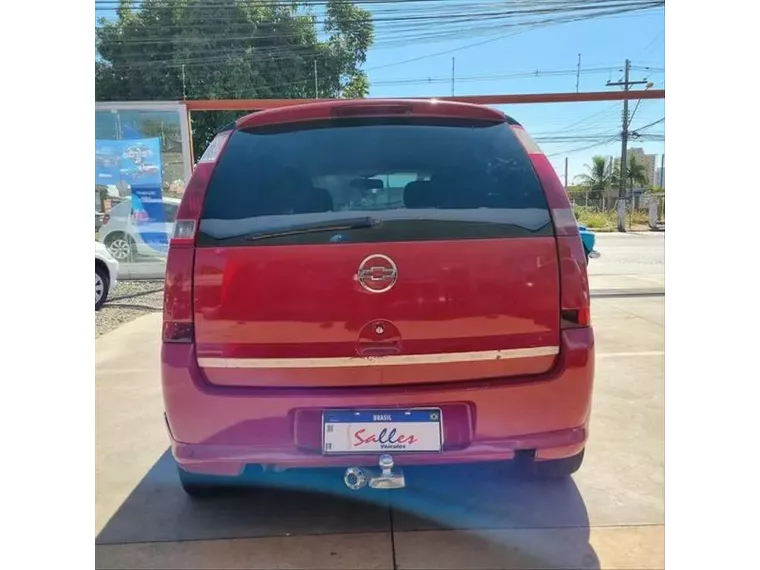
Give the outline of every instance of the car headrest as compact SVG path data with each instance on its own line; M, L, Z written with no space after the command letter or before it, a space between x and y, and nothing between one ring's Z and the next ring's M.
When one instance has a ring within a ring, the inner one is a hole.
M313 187L310 193L309 208L309 212L328 212L334 210L334 201L329 191L320 187Z
M403 200L407 209L422 208L431 208L436 207L436 194L431 182L427 181L414 181L407 184L404 189Z

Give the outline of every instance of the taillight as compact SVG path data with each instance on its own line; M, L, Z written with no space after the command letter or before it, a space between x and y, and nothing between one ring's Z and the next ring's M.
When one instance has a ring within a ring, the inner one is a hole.
M587 307L583 309L565 309L561 311L561 328L576 328L587 327L591 325L590 313L590 309Z
M131 214L133 224L138 224L149 221L149 216L146 211L139 210L141 211L136 211Z
M185 190L177 212L174 228L174 233L170 242L170 246L193 246L198 225L210 179L217 160L230 136L231 131L225 131L217 135L209 145L197 164Z
M193 342L194 336L192 287L193 283L194 255L194 247L195 237L206 193L215 164L230 134L229 130L217 135L206 150L196 166L184 193L178 209L166 264L162 337L164 342L181 343Z
M518 125L513 125L512 129L529 156L544 191L554 224L556 236L560 277L560 290L561 328L590 327L590 300L586 258L577 224L569 197L548 159L524 129Z
M192 342L194 338L193 319L192 286L192 280L194 252L193 248L186 248L170 246L167 258L164 293L163 327L162 336L164 342Z

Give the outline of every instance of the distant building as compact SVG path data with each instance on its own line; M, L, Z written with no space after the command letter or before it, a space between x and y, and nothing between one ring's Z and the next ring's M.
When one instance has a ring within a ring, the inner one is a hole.
M665 167L660 168L656 168L655 179L656 180L655 185L664 188L665 186Z
M646 185L656 185L658 179L656 175L656 161L657 155L645 154L642 148L634 147L627 150L628 161L632 155L636 158L636 161L644 166L648 184ZM615 169L619 169L620 162L620 158L615 158L613 162Z

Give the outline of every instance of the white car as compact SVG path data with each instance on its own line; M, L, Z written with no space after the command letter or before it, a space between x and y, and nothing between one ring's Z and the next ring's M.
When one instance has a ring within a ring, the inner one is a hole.
M98 311L106 301L109 293L117 284L119 267L119 263L102 243L95 241L95 310Z
M127 199L112 208L102 219L102 225L98 231L99 241L107 246L112 255L119 261L133 261L139 256L154 256L162 255L142 239L141 232L154 233L165 233L168 237L172 235L180 199L164 197L162 200L164 205L165 221L161 223L137 224L132 212L131 200Z

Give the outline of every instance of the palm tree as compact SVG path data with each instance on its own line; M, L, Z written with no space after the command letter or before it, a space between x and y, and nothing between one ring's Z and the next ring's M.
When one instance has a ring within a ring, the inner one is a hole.
M633 188L634 183L644 187L649 182L646 173L646 167L642 164L638 162L635 155L630 156L630 157L627 169L626 176L629 183L629 188Z
M631 155L629 158L626 173L627 188L632 189L635 183L643 187L649 183L646 173L646 168L643 164L639 163L635 155ZM611 183L616 186L619 185L620 176L619 167L616 167L611 175Z
M602 156L593 156L591 165L584 165L590 172L587 174L581 174L574 177L580 184L580 185L588 187L589 197L594 198L599 198L602 194L610 185L612 181L612 171L611 164Z

